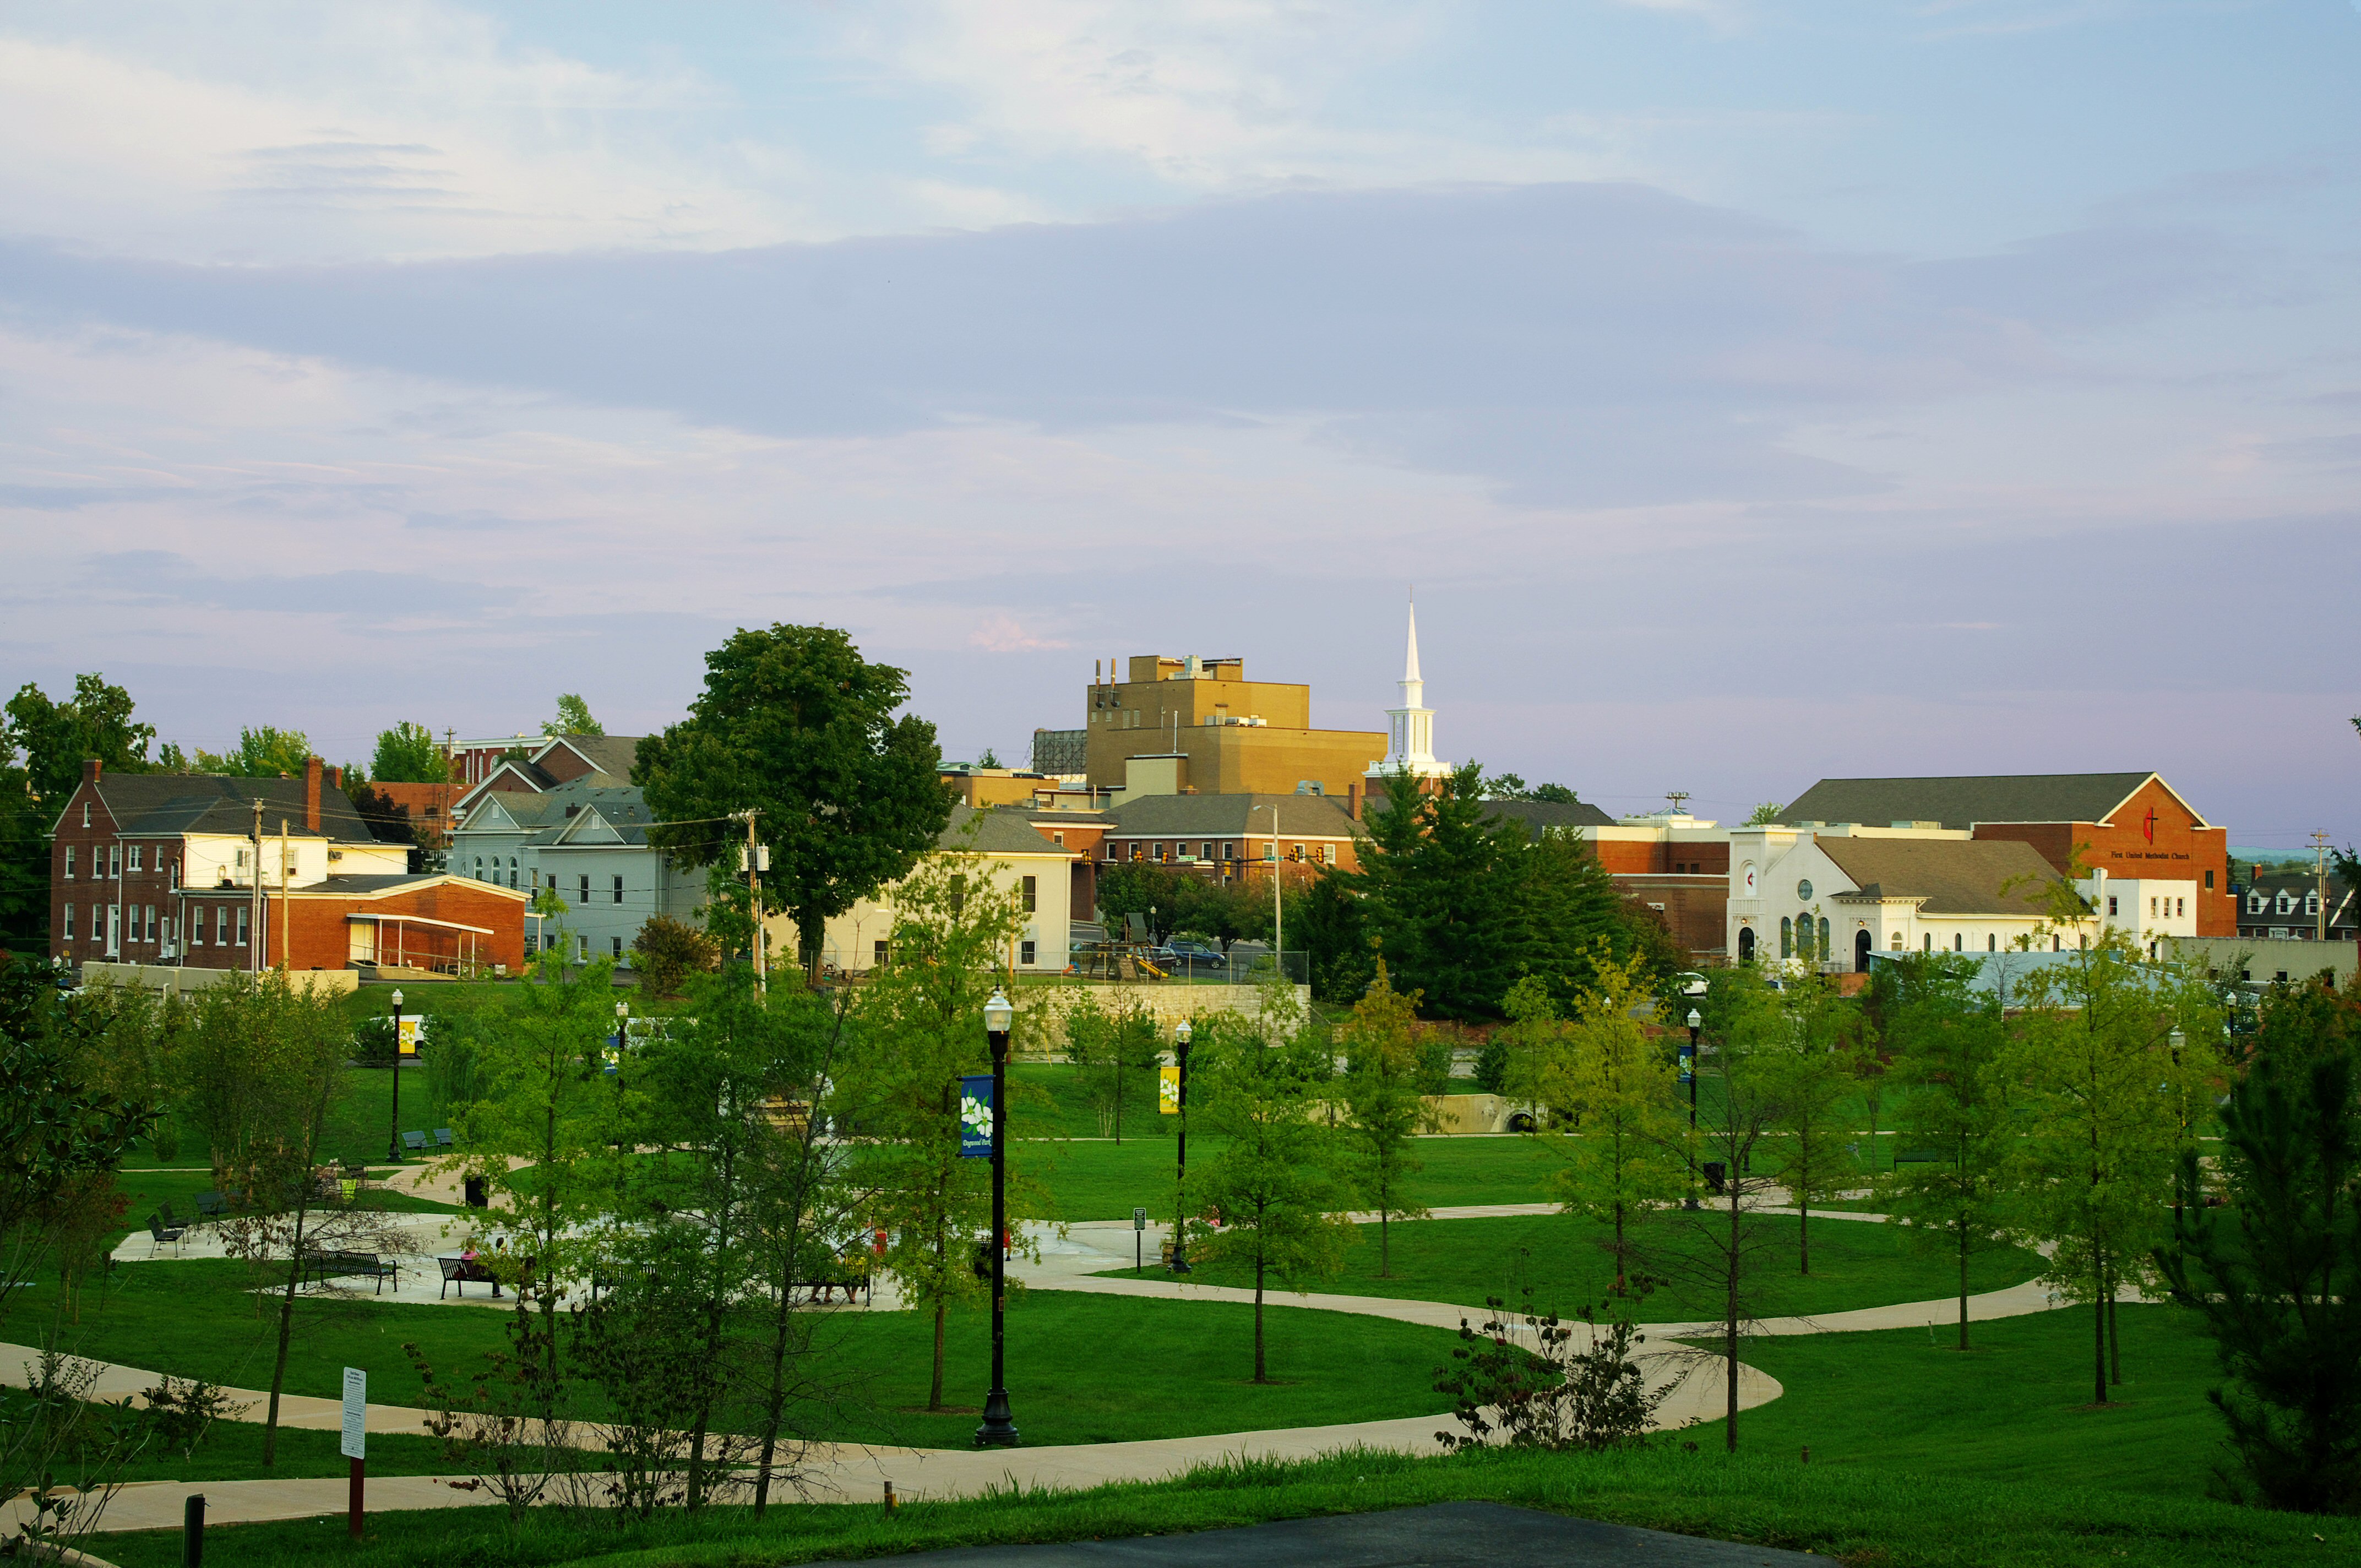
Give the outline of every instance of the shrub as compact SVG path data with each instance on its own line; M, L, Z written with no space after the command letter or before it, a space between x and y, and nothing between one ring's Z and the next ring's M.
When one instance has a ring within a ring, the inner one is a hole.
M645 987L658 995L678 995L688 974L712 972L719 969L719 947L704 931L667 916L655 916L644 924L633 943L633 966Z

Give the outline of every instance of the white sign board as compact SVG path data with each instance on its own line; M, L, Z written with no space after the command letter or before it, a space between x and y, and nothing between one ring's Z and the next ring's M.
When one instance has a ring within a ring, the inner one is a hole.
M366 1458L366 1375L364 1370L348 1367L344 1369L343 1380L341 1454L348 1459L362 1460Z

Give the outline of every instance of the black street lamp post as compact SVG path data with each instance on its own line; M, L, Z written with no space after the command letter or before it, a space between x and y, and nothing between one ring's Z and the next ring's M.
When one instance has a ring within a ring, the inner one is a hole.
M993 1064L991 1155L993 1192L991 1372L991 1384L975 1442L980 1445L1016 1447L1020 1436L1013 1423L1005 1377L1004 1313L1006 1237L1005 1141L1006 1119L1005 1078L1013 1006L997 987L983 1010Z
M1700 1207L1696 1193L1696 1170L1695 1144L1697 1121L1698 1080L1700 1068L1699 1041L1702 1021L1701 1013L1693 1006L1686 1020L1690 1036L1686 1075L1688 1080L1689 1097L1689 1190L1683 1208L1694 1211Z
M1177 1071L1176 1111L1180 1118L1177 1133L1176 1214L1173 1234L1170 1271L1178 1275L1191 1272L1184 1255L1186 1101L1189 1055L1192 1033L1191 1024L1185 1018L1176 1025L1174 1034Z
M393 1030L391 1069L392 1073L391 1122L389 1137L388 1161L395 1161L401 1159L399 1102L400 1073L401 1066L401 1011L402 1001L402 992L397 988L390 992Z

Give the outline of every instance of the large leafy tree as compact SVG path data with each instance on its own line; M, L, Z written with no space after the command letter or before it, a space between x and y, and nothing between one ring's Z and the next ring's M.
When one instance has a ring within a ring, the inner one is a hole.
M252 777L301 776L312 753L307 735L300 730L284 730L267 725L257 728L241 728L237 747L222 754L197 750L192 770L201 773Z
M423 725L405 720L379 733L367 775L374 782L443 783L451 779L450 763L432 734Z
M557 700L555 713L552 718L544 722L543 732L549 736L569 735L603 736L606 731L592 714L586 700L579 694L562 694Z
M155 738L154 727L133 721L134 703L125 688L106 683L99 673L77 675L72 698L55 702L28 682L6 703L7 738L25 755L30 786L35 796L50 803L50 817L79 783L84 759L96 759L110 772L144 773L154 767L147 753Z
M754 809L756 836L770 850L769 883L797 927L803 964L817 970L826 921L881 887L907 874L949 821L951 800L937 775L939 753L933 725L912 715L894 716L909 696L906 671L865 661L846 633L829 628L776 625L762 630L740 630L708 657L708 675L687 719L640 742L632 774L659 821L650 838L688 865L731 864L743 839L722 820L734 812Z
M2158 1257L2174 1299L2202 1314L2231 1385L2208 1393L2223 1414L2252 1487L2268 1506L2316 1512L2361 1512L2361 989L2337 995L2311 986L2276 992L2267 1003L2247 1072L2234 1083L2221 1116L2220 1175L2227 1208L2183 1207L2172 1245ZM2183 1152L2183 1180L2192 1190L2202 1179L2194 1149Z

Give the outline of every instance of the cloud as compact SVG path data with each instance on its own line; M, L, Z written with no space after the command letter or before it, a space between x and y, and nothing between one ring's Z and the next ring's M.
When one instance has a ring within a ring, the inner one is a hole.
M984 419L1079 431L1148 423L1298 421L1378 459L1482 477L1506 497L1571 506L1861 493L1882 477L1787 444L1799 420L2037 382L2070 373L2080 339L2224 294L2251 263L2198 234L2108 231L2062 236L1995 257L1930 262L1820 248L1777 226L1634 185L1596 184L1284 194L1091 225L1041 225L726 252L534 256L402 265L226 269L72 256L48 247L0 245L0 302L30 318L217 338L264 352L578 403L660 410L691 422L784 437L886 436Z
M996 653L1063 649L1072 646L1069 641L1038 636L1027 631L1016 618L1004 612L989 616L969 637L971 645Z

